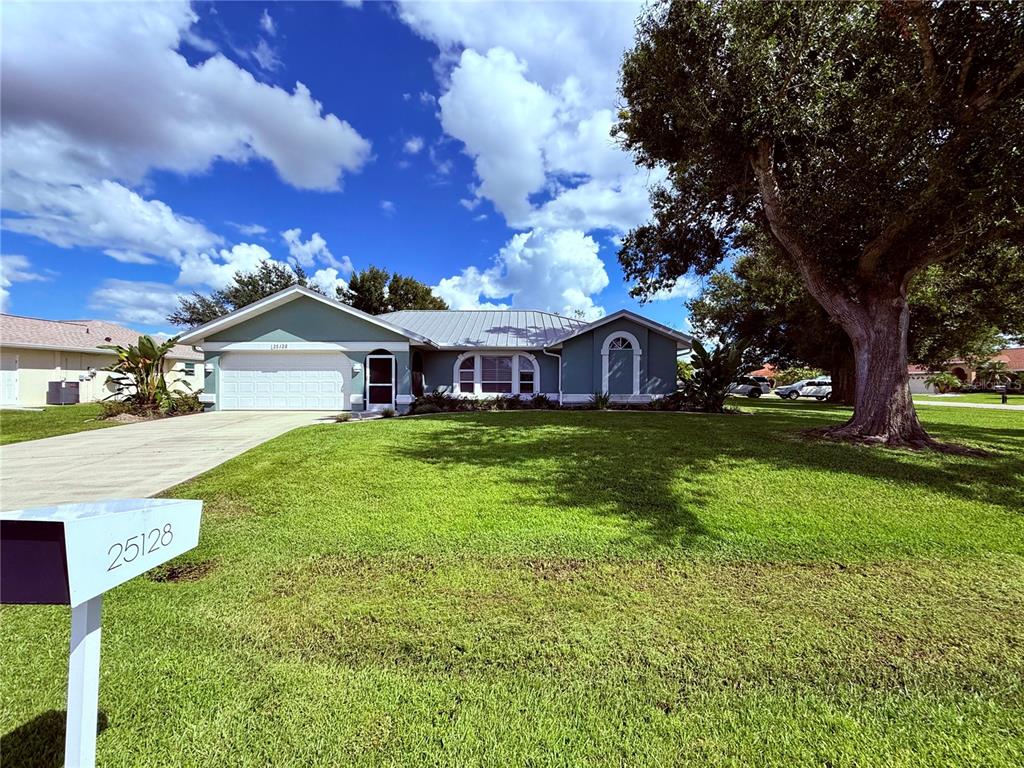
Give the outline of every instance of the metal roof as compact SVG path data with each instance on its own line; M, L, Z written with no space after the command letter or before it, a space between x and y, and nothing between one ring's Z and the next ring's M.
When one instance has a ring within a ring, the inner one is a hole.
M547 312L532 310L404 310L380 315L382 319L420 334L442 347L461 348L483 347L509 349L536 349L557 343L560 339L584 326L585 322Z

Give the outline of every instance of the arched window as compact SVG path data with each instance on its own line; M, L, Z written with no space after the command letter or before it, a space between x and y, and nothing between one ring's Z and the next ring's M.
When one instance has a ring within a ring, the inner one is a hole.
M474 393L476 360L476 356L468 356L463 360L459 366L457 382L459 386L459 391L464 394L470 394Z
M458 394L488 397L525 394L530 395L540 392L540 371L535 357L529 353L490 354L465 352L455 362L454 380Z
M611 340L609 346L609 350L632 350L633 347L631 342L624 337L618 336Z

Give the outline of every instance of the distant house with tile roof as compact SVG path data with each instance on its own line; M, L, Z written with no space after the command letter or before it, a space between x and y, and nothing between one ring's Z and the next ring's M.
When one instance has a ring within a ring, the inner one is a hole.
M0 406L38 406L47 404L47 394L52 382L70 383L72 391L77 386L79 403L105 399L113 393L114 387L109 381L110 375L101 370L114 362L114 351L100 348L104 345L126 345L138 342L139 332L111 322L100 320L52 320L1 314L0 319ZM187 346L178 344L168 354L170 369L196 389L201 388L203 376L202 354Z

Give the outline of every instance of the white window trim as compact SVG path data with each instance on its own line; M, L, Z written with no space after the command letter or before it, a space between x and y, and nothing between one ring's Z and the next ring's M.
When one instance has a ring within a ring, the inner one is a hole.
M453 365L453 392L458 396L470 398L486 398L502 396L520 396L519 364L520 356L528 358L532 362L534 372L533 393L527 393L532 397L534 393L542 392L540 385L540 366L536 356L529 352L497 350L475 350L464 352L457 357ZM485 393L481 391L481 360L483 356L512 357L513 362L512 393ZM460 377L460 368L463 361L470 357L474 358L473 392L463 392Z
M631 343L633 356L633 369L632 396L640 395L640 378L642 349L636 336L627 331L616 331L609 334L605 339L602 345L602 394L609 395L609 361L610 345L615 339L622 338Z

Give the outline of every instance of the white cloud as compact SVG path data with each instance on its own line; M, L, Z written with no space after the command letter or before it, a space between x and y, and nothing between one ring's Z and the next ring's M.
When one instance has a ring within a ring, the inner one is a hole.
M700 291L700 281L696 278L689 276L683 276L677 280L673 287L660 290L651 295L648 300L653 301L684 300L688 300L697 296Z
M337 289L347 289L348 285L347 281L341 278L337 269L332 267L317 270L309 279L311 284L320 288L330 297L335 297Z
M424 140L418 136L414 136L406 141L403 146L403 151L408 154L413 155L418 154L424 147Z
M230 222L226 222L244 236L253 237L266 234L268 230L266 227L258 224L245 224L228 221Z
M640 3L541 3L473 4L438 2L401 4L400 17L417 32L440 46L439 77L444 92L439 100L441 124L447 134L461 141L474 162L479 182L475 196L490 199L509 225L517 229L550 228L609 229L623 233L650 217L647 187L664 179L664 173L648 174L636 170L630 156L616 146L610 134L615 118L617 76L622 53L631 45ZM501 15L502 24L492 23L496 13Z
M389 200L380 200L380 206L381 210L388 216L392 216L396 211L396 206L394 202Z
M263 31L269 35L273 36L276 35L276 25L268 10L264 7L260 20L260 26Z
M224 56L216 54L193 66L176 50L183 41L201 50L208 48L191 30L196 17L187 2L104 4L5 4L2 55L4 209L14 215L4 218L4 227L32 234L64 247L87 246L178 260L180 253L220 244L220 238L157 200L146 200L130 188L144 183L148 172L158 169L185 174L205 172L216 160L239 163L260 159L271 163L284 181L298 188L326 190L339 189L344 174L359 170L370 157L370 144L351 125L324 110L301 82L291 92L259 81Z
M556 100L542 88L524 77L526 66L509 51L495 47L483 55L471 50L463 51L459 65L451 72L451 88L439 99L442 126L446 132L461 140L474 160L480 183L477 194L490 198L510 221L523 220L530 212L529 195L543 188L545 180L544 158L541 144L555 126Z
M248 53L264 71L271 72L280 69L283 63L279 57L276 49L261 37L256 47Z
M157 282L108 279L90 297L89 305L91 309L112 314L116 320L128 323L163 326L168 325L167 316L177 308L180 292L173 286Z
M599 257L597 241L580 231L564 230L550 232L538 229L516 235L501 249L490 267L484 270L470 266L457 275L441 280L433 290L454 309L493 308L510 305L515 307L546 310L571 315L580 310L586 318L595 318L605 314L603 308L595 304L593 297L608 285L609 279L603 263Z
M133 251L129 251L114 249L108 249L103 252L120 263L124 263L148 265L157 263L155 258Z
M38 273L32 272L30 262L25 256L16 254L2 254L0 258L0 312L6 312L9 304L10 290L13 283L20 282L45 281L50 278Z
M4 207L23 215L4 217L3 226L9 230L33 235L61 247L84 246L106 249L108 255L132 253L137 263L147 256L157 256L177 263L185 252L196 252L220 244L223 239L195 220L175 214L169 206L158 200L148 200L117 182L106 180L91 184L67 185L32 182L20 177L4 178Z
M578 78L583 97L591 106L608 107L615 101L618 72L623 52L633 43L635 20L643 6L642 0L608 3L508 3L423 2L404 0L400 5L400 18L421 36L437 44L443 55L450 60L464 47L484 52L497 46L512 51L522 60L528 62L532 78L549 90L558 89L569 77Z
M313 267L318 261L346 274L353 272L353 266L348 256L343 256L340 261L334 257L329 249L325 240L318 232L314 232L308 241L302 242L300 228L292 228L281 233L283 240L288 246L290 255L296 264L304 268Z
M272 257L268 250L259 245L246 243L235 244L231 249L221 249L217 254L201 253L186 254L181 262L179 275L177 281L178 285L195 286L204 285L219 289L231 283L236 272L251 272L257 269L261 261L271 261Z

